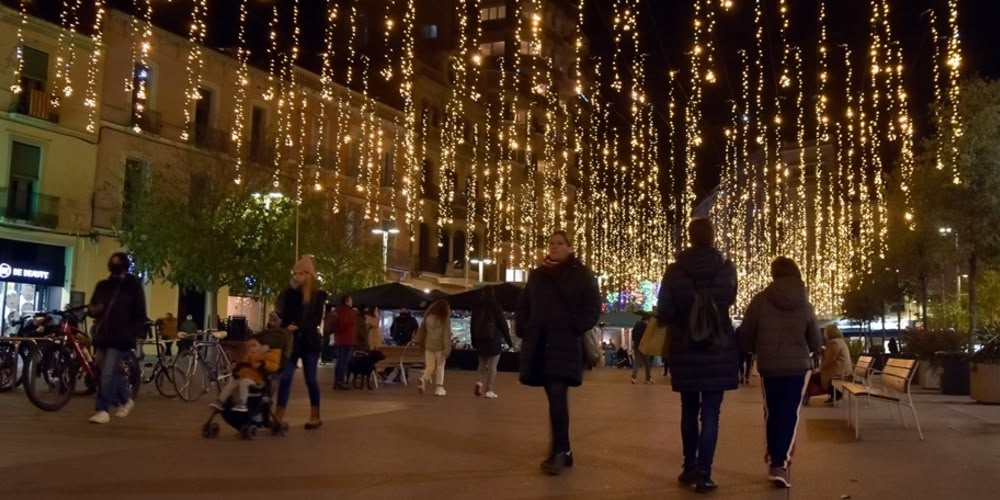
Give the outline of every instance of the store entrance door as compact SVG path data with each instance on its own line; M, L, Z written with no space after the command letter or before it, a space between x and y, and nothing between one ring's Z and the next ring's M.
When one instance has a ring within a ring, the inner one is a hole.
M3 335L11 335L15 333L12 323L27 315L31 314L37 311L44 311L49 309L47 287L29 284L0 281L0 292L4 298L0 310L0 316L3 320Z

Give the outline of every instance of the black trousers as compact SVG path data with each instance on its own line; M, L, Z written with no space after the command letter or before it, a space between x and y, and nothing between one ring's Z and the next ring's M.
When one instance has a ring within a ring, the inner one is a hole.
M551 453L553 454L570 451L569 431L568 384L562 380L548 380L544 388L548 399L551 431Z

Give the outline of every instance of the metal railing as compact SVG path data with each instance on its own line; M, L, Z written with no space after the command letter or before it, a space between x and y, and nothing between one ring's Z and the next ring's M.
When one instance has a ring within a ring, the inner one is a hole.
M225 153L228 152L228 135L224 130L216 129L206 125L200 124L195 124L194 129L194 143L196 147L212 151Z
M37 193L29 193L17 190L12 191L7 187L1 187L0 192L0 198L3 202L0 206L0 217L17 221L24 221L34 225L51 228L57 228L59 220L59 214L60 198Z
M161 112L148 110L144 110L140 116L132 115L131 120L131 126L137 126L144 131L153 134L158 135L161 133L163 125Z

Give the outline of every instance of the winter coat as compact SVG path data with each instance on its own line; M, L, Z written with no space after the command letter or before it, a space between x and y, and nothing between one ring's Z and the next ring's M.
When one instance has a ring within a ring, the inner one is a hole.
M764 377L773 377L803 375L813 369L811 353L817 353L821 344L821 340L812 305L809 303L805 286L800 278L779 278L752 299L740 326L738 335L742 346L749 352L756 353L758 372Z
M631 340L633 347L637 350L641 342L647 327L646 321L638 321L634 326L631 332Z
M446 357L449 355L452 347L452 331L450 318L442 318L436 315L429 315L424 318L423 323L418 331L418 343L424 347L425 351L434 352L445 352Z
M853 372L853 367L849 348L846 342L843 338L833 338L826 341L826 348L823 354L822 361L819 370L824 387L829 387L833 379L837 377L849 377Z
M409 313L402 313L395 317L390 329L391 338L399 345L405 345L413 340L413 336L419 327L417 320Z
M358 316L355 310L350 306L342 304L335 307L336 314L334 332L334 346L341 347L355 346L357 342L357 328Z
M737 278L734 265L715 248L689 248L679 254L676 261L667 267L658 296L658 322L671 328L669 359L673 391L679 392L720 391L737 389L739 384L739 353L729 309L735 301L737 290ZM721 344L707 348L693 345L688 335L690 313L699 287L711 296L720 313L723 330Z
M383 338L380 325L380 321L378 316L369 315L365 315L365 323L367 327L367 349L370 351L379 349L383 343Z
M253 380L257 384L264 383L264 375L275 373L278 369L280 365L282 352L280 349L271 349L261 353L250 353L244 362L238 363L236 367L237 378ZM253 366L259 362L261 363L260 368Z
M124 277L111 277L101 281L96 285L89 307L90 315L96 319L93 341L94 346L100 348L114 348L122 350L135 349L137 340L146 336L147 313L143 286L137 277L127 273Z
M531 386L543 386L549 380L556 379L563 380L571 386L581 386L584 364L583 335L597 324L601 313L601 299L595 275L573 255L567 260L553 267L541 266L530 272L527 283L519 299L515 317L516 335L522 339L520 350L520 383Z
M477 350L479 355L486 356L494 356L502 353L504 341L508 346L513 346L508 323L500 306L495 303L481 303L472 311L470 332L473 348Z
M320 352L322 348L322 338L318 330L323 318L325 304L327 300L327 292L320 290L315 291L311 301L305 305L302 300L302 293L300 289L290 287L283 293L282 321L282 327L286 328L295 324L298 328L293 334L294 349L299 353L308 352Z

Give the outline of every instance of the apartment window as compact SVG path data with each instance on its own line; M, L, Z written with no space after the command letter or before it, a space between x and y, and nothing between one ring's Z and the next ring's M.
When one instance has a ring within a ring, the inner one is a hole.
M358 177L360 170L362 158L361 157L361 140L354 140L348 145L349 149L349 154L348 169L346 173L348 177Z
M40 177L41 159L41 147L14 141L11 150L11 156L10 175L7 190L7 205L5 215L11 218L29 220L33 221L37 202L35 194L37 192Z
M149 189L149 173L148 162L142 159L134 158L126 158L125 167L122 197L122 224L124 229L129 229L133 226L136 214L136 209L140 207Z
M485 56L501 56L505 54L505 41L498 41L496 42L490 42L484 43L480 45L480 53Z
M22 91L18 96L17 107L17 112L41 118L48 118L48 99L46 91L49 63L49 53L27 46L22 46L22 57L23 63L19 81Z
M527 111L523 110L518 110L515 114L515 123L521 125L526 124L527 120Z
M263 156L266 130L266 109L256 105L252 107L251 118L249 149L251 157L259 160Z
M221 145L221 136L212 128L213 118L213 102L215 97L213 91L203 87L198 88L199 97L195 102L194 125L194 132L195 144L202 148L216 150L220 149Z
M209 196L211 192L210 180L208 176L204 174L192 174L190 178L189 191L189 204L193 215L201 214L207 206Z
M520 54L524 55L528 55L537 56L541 54L541 48L540 44L535 44L529 41L520 41Z
M481 21L488 21L504 19L506 18L506 6L496 6L492 7L485 7L480 10Z
M380 185L383 187L392 187L395 176L394 159L391 152L385 152L382 156L382 168Z
M420 29L421 37L424 39L438 39L438 26L434 24L429 25L422 25Z

